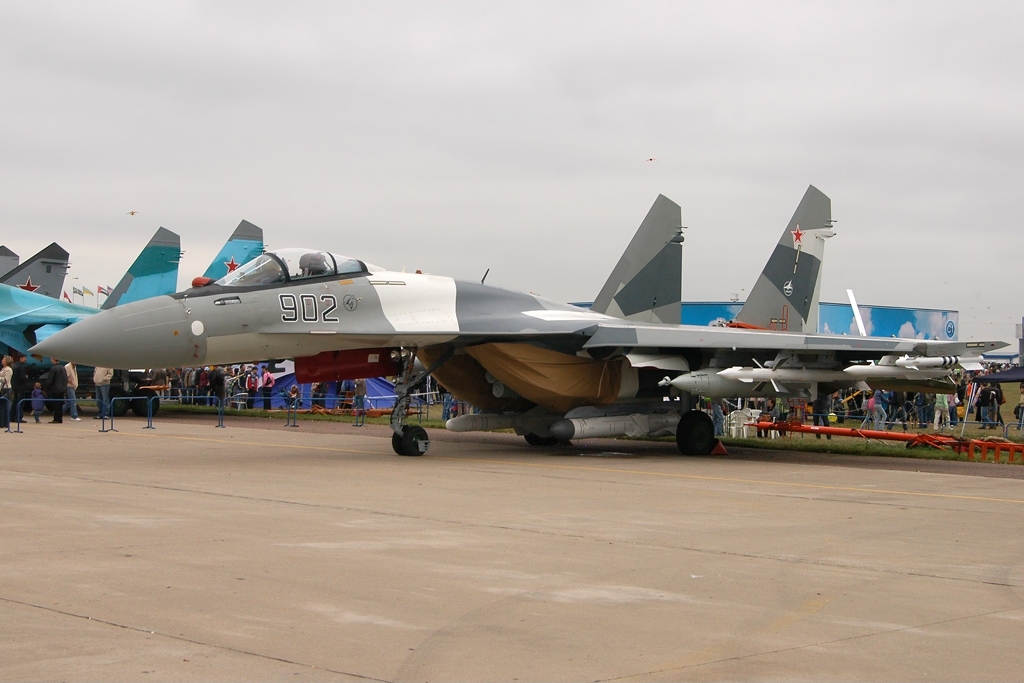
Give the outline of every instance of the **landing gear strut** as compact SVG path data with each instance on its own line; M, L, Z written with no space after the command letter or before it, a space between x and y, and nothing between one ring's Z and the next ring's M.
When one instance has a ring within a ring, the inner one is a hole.
M429 450L430 443L426 430L419 426L405 424L413 392L422 385L430 375L453 355L453 350L445 352L419 376L413 377L416 354L416 348L409 355L405 366L395 387L396 399L392 413L390 424L393 431L392 440L393 449L398 455L409 456L421 456Z
M709 455L715 446L717 441L715 437L713 420L705 413L697 410L691 410L683 415L678 424L676 438L678 448L683 455Z

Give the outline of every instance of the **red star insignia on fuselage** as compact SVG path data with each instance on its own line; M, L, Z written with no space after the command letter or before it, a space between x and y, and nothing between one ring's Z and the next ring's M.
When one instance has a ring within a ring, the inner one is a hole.
M228 269L228 273L232 272L238 268L240 264L236 263L232 255L228 262L224 262L224 264Z
M793 236L794 248L798 245L802 245L802 238L804 234L797 225L795 231L790 231Z
M33 292L41 286L33 285L30 277L28 277L26 283L18 286L18 288L31 292Z

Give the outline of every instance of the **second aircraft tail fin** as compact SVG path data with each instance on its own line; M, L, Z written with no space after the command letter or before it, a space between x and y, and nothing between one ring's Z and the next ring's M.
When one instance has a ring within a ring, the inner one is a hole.
M65 278L69 265L69 253L56 243L52 243L42 250L0 277L1 283L54 298L60 298ZM13 258L17 259L16 255L7 250Z
M734 322L733 326L817 333L819 299L825 240L833 236L830 198L812 185L807 190Z
M215 281L223 277L229 272L255 258L264 252L264 242L262 229L246 220L242 220L205 272L203 276Z
M173 294L177 289L178 264L181 258L180 239L176 233L161 227L155 233L103 304L102 309L109 309L120 304L125 304L161 295Z
M634 321L679 324L681 317L682 279L682 244L681 207L663 195L659 195L591 306L593 311Z

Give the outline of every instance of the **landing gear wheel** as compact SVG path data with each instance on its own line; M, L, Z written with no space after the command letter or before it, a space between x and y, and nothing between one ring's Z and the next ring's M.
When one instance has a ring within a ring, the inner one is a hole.
M717 441L714 434L714 425L712 420L705 412L693 410L688 412L680 419L677 430L676 439L678 448L683 455L709 455L715 446Z
M125 395L119 391L116 392L112 390L110 396L111 405L110 406L111 413L116 417L122 417L127 414L129 407L129 401L121 400L113 400L116 398L120 398Z
M139 398L134 399L129 402L130 408L133 414L138 417L147 417L148 402L156 396L154 391L147 389L143 389L138 392ZM153 406L152 413L155 417L159 409L159 399L152 401Z
M527 443L532 446L553 446L559 443L557 437L542 437L532 433L528 433L524 435L524 437Z
M403 430L402 441L404 455L411 456L421 456L429 449L429 438L425 429L421 427L406 425Z
M422 427L407 425L403 427L402 435L396 432L392 434L392 446L396 454L404 456L421 456L429 449L429 439L426 431Z

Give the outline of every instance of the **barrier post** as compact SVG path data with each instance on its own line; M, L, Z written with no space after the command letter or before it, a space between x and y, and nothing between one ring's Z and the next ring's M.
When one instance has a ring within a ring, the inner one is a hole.
M299 400L288 397L285 427L298 427L297 420L297 415Z
M143 429L156 429L153 425L153 406L152 401L155 399L159 399L159 396L152 396L147 399L147 424Z
M31 403L31 398L26 399L21 399L17 404L17 416L17 425L15 433L23 433L20 426L23 421L24 413L24 407L23 407L26 402Z
M10 425L10 400L6 397L0 397L0 399L3 403L5 413L6 423L6 427L5 432L8 433L12 432Z

